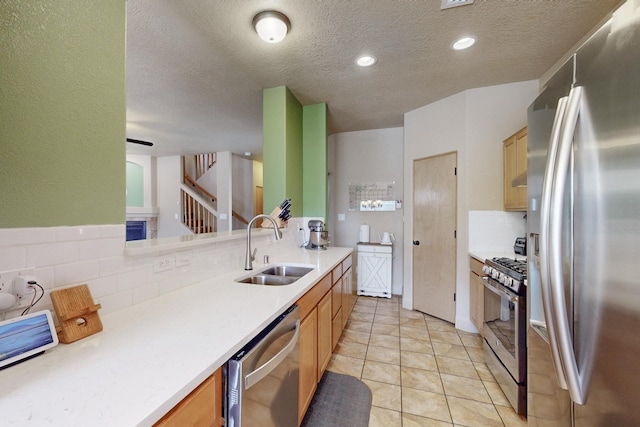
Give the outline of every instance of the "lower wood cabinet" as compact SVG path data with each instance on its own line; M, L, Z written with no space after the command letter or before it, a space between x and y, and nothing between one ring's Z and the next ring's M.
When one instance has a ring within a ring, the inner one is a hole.
M208 378L154 425L156 427L181 427L185 426L200 427L220 427L223 425L222 404L222 386L221 369L218 369L215 373Z
M470 280L469 284L470 288L470 317L472 322L476 327L481 335L483 335L484 309L484 285L481 278L483 275L482 269L483 263L472 257L470 257Z
M315 392L317 385L317 369L318 371L317 352L318 347L317 340L317 308L315 308L302 321L300 326L299 347L299 377L298 424L300 424Z
M347 319L352 307L351 276L351 255L349 255L301 298L296 302L300 308L301 322L299 344L299 386L298 423L300 424L316 391L317 385L331 360L332 352L338 342Z
M353 298L352 275L352 270L350 266L345 271L343 266L344 273L342 277L342 306L343 312L342 327L345 327L351 312L353 305Z
M318 380L320 380L330 361L333 347L332 342L332 292L327 292L320 302L318 304L317 308L318 324L317 328L318 334L317 338L318 346L317 352L318 356L318 369L317 376Z

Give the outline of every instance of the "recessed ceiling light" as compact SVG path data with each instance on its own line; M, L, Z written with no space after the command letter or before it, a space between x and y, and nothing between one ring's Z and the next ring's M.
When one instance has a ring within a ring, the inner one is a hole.
M364 67L368 67L374 65L377 61L377 59L373 56L366 55L359 57L356 61L359 66Z
M453 43L452 48L455 50L463 50L468 48L474 45L476 41L475 37L462 37L455 42Z

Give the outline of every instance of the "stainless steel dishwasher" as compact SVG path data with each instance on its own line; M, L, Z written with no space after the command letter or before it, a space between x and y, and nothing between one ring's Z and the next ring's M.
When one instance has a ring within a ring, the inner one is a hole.
M277 318L239 352L226 363L227 388L226 397L226 427L297 427L298 417L299 346L300 318L298 305L294 305Z

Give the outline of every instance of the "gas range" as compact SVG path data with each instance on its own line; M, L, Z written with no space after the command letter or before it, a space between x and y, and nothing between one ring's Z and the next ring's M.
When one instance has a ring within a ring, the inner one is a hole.
M495 258L485 260L485 264L483 267L483 272L500 283L519 295L525 295L526 291L527 267L526 260L521 260L502 257L493 257Z

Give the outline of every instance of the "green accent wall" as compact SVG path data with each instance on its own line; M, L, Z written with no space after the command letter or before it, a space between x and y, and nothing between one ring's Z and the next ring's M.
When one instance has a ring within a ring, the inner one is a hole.
M142 165L127 161L126 164L126 207L144 207L144 169Z
M314 216L327 217L327 107L324 103L305 106L301 105L287 87L281 86L263 90L263 143L264 211L268 214L287 197L292 199L291 215L295 217Z
M0 55L2 65L0 74L0 228L101 224L125 224L125 139L126 103L125 64L126 0L97 1L93 0L3 0L0 10Z
M319 217L328 218L327 159L327 108L325 103L309 105L303 107L303 205L303 217Z
M302 216L303 209L302 186L302 106L285 86L263 89L263 166L264 190L263 195L264 211L268 214L287 197L292 199L291 216Z

